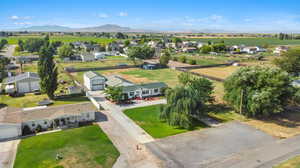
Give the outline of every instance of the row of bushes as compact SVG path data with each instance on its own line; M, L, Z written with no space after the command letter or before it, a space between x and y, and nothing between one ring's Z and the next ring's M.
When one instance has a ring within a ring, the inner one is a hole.
M178 61L182 63L187 63L191 65L196 65L197 63L198 62L194 59L187 59L186 56L181 56L177 57L173 57L172 60L174 61Z

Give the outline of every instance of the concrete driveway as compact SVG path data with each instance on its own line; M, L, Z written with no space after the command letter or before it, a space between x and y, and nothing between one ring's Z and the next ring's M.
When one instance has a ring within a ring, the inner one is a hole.
M232 122L223 125L217 128L212 128L204 130L191 132L173 136L158 140L154 142L148 143L146 145L149 149L167 163L167 167L184 167L188 168L211 167L215 167L210 165L220 161L220 162L228 159L232 159L232 155L243 152L263 146L277 141L278 140L266 134L247 125L237 122Z
M0 168L12 168L13 166L14 160L16 155L17 147L20 141L21 140L11 140L13 141L8 141L0 142Z

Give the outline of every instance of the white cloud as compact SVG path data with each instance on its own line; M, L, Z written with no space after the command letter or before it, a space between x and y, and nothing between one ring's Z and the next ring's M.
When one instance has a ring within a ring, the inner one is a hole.
M14 15L9 18L12 20L28 20L32 18L33 17L27 16L23 16L25 17Z
M29 22L16 22L13 24L18 25L31 25L33 23Z
M98 17L103 18L108 18L109 16L109 15L105 13L102 13L98 15Z
M121 12L120 11L119 16L123 17L128 16L128 13L126 12Z
M10 19L15 20L21 19L19 18L21 17L14 15L10 17Z

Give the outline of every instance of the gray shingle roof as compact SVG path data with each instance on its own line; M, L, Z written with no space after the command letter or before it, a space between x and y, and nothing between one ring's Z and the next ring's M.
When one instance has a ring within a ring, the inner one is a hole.
M91 79L97 77L101 77L105 79L107 79L105 77L97 72L91 71L87 71L89 72L84 73L84 75Z
M151 89L160 88L164 88L168 87L165 83L161 82L157 82L155 83L150 83L137 85L127 86L123 87L123 92L127 92L134 91L138 89Z
M7 78L4 80L4 84L7 84L14 83L21 80L28 78L34 78L39 80L40 79L38 74L33 72L24 72L26 73L19 74L19 75Z
M106 84L109 86L129 86L134 85L133 83L118 76L112 75L113 76L109 76L108 75Z

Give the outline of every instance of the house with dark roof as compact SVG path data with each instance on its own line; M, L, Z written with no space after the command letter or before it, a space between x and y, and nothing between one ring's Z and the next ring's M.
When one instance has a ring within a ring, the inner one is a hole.
M26 72L15 76L9 77L4 80L3 84L6 85L7 91L11 92L26 93L33 92L39 90L40 90L40 84L39 86L40 78L37 73L30 72Z
M123 92L129 99L138 98L144 98L149 97L158 96L162 94L163 94L163 89L164 89L168 87L165 83L161 82L156 82L156 83L138 84L137 85L125 86L123 88Z
M89 72L84 73L83 77L84 79L84 85L87 89L91 91L104 90L105 88L106 77L105 77L100 74L96 72L91 71L87 71Z

